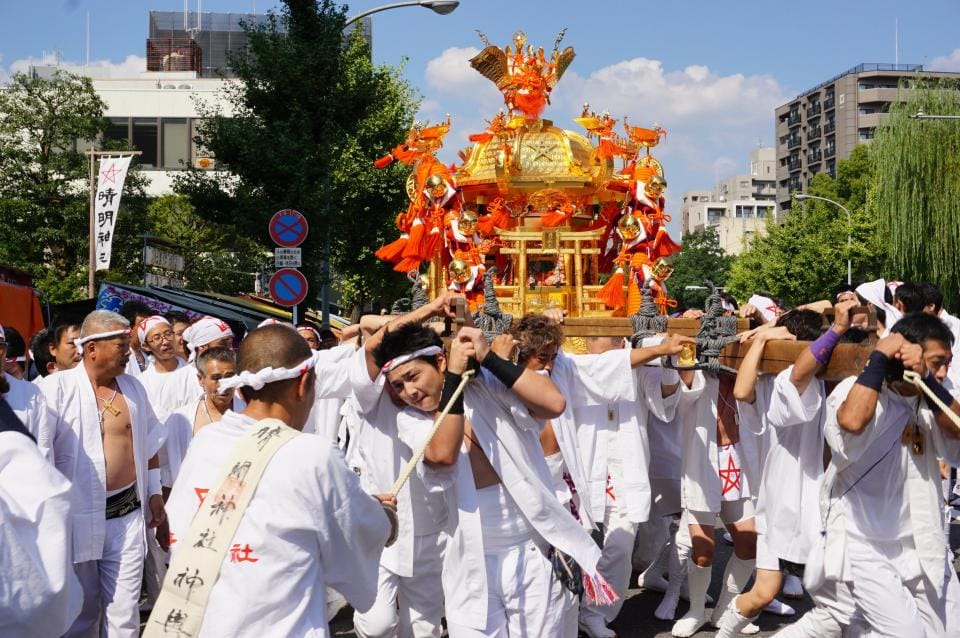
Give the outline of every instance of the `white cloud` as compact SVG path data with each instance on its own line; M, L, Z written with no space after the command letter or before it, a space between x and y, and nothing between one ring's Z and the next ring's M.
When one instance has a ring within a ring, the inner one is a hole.
M933 59L929 66L930 70L937 71L960 71L960 48L958 48L949 54L942 56Z
M8 67L3 64L0 58L0 84L7 83L14 73L26 73L31 66L46 66L51 65L64 67L64 70L79 74L88 73L94 77L105 78L134 78L146 71L146 58L134 55L129 55L122 61L116 62L106 59L92 60L87 67L78 62L59 59L55 54L45 54L39 57L30 57L14 60Z

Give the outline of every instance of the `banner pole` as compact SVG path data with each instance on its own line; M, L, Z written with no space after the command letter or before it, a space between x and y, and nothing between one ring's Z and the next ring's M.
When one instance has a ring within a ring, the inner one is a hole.
M88 295L91 299L95 297L95 266L96 268L95 242L95 159L97 152L94 147L88 151L89 159L89 249L88 255L89 259L88 270Z

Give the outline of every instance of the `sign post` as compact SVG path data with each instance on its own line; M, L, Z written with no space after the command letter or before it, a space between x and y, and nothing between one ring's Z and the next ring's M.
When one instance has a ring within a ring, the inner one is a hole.
M300 246L306 238L309 228L306 218L294 209L283 209L273 215L268 226L269 235L277 246L274 252L276 271L269 281L269 291L271 296L278 305L292 308L292 322L296 325L298 321L297 306L306 299L308 288L306 277L298 270L302 264L302 258Z

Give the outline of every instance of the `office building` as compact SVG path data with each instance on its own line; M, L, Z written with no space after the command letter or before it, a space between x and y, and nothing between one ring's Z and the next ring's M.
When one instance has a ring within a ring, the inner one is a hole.
M777 208L775 199L776 187L776 167L775 150L771 148L758 148L751 153L748 173L737 175L718 181L713 190L701 190L687 191L682 195L681 208L682 232L686 233L711 228L717 232L721 248L728 254L739 254L755 234L764 232L767 219L776 218Z

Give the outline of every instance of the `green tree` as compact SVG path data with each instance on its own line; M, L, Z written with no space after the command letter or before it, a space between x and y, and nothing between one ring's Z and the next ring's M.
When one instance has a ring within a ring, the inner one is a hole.
M687 286L702 287L704 280L710 279L716 286L725 286L733 257L725 253L720 246L719 237L715 229L709 228L684 234L682 239L683 249L671 260L674 271L667 283L671 296L677 300L679 309L702 308L708 291L698 289L686 290Z
M24 74L15 74L9 86L0 92L0 228L0 262L29 272L50 301L63 301L82 298L86 279L88 223L87 157L73 150L75 140L93 140L102 132L104 103L96 94L89 79L59 72L51 78L31 78Z
M867 209L878 219L879 234L885 238L891 270L901 279L935 281L944 291L948 305L953 309L958 308L957 292L960 288L960 123L955 120L919 120L908 117L920 110L932 114L960 116L960 90L956 83L934 82L919 85L904 94L904 99L892 106L886 123L878 128L872 146L875 180L869 194Z
M848 159L838 162L836 179L824 173L816 175L807 190L809 194L828 198L840 202L852 212L849 224L845 212L831 203L816 200L795 201L793 208L781 215L781 225L771 218L767 220L766 235L755 237L749 246L732 264L727 288L740 300L744 300L754 293L767 292L795 304L829 298L835 287L846 280L846 268L848 253L852 262L854 282L875 278L883 271L883 250L878 237L875 217L866 211L867 193L873 178L868 146L858 146ZM848 231L852 239L851 250L846 249Z
M235 294L251 290L258 267L264 260L265 249L254 240L244 235L237 234L231 226L210 221L197 214L187 198L179 195L165 195L152 200L147 209L146 217L151 234L181 245L179 251L185 258L183 277L186 287L196 290Z
M182 176L175 187L215 222L235 224L237 232L269 244L265 225L272 213L283 208L295 208L307 217L312 231L303 247L304 270L315 294L320 292L325 245L329 245L331 263L346 303L359 303L392 290L402 292L408 284L376 259L372 251L395 234L392 222L397 211L405 207L405 170L401 165L377 172L371 162L404 139L418 102L395 68L373 66L367 44L359 35L343 43L344 9L329 0L286 0L282 12L259 26L245 25L249 42L246 53L231 60L239 81L227 91L231 115L209 111L205 124L200 127L197 141L210 151L230 176L192 171Z

